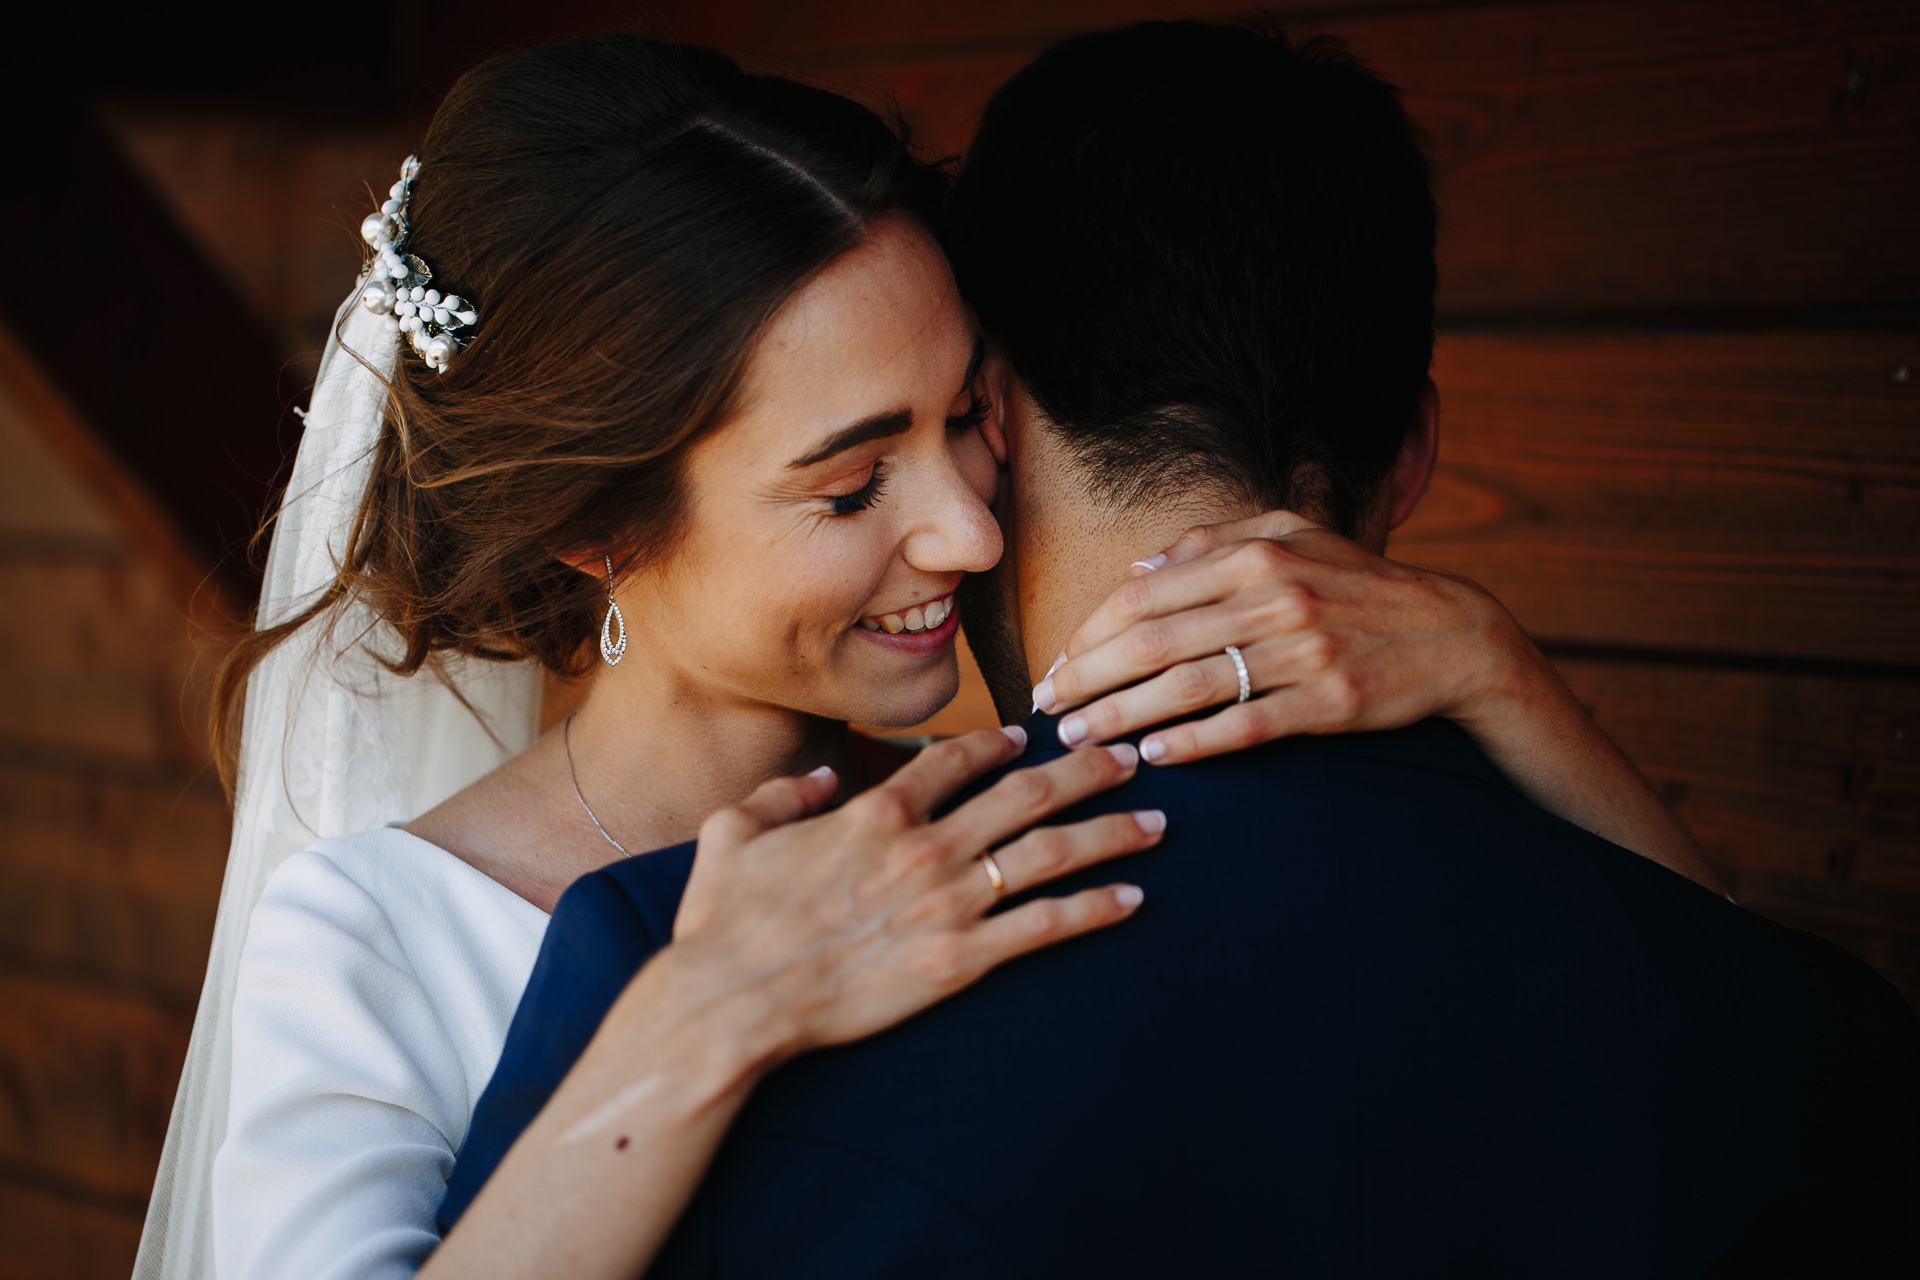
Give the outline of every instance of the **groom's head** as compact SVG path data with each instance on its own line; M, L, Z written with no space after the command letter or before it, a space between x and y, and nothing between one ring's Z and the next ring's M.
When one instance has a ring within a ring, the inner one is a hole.
M1014 492L1008 572L1020 576L1019 600L1032 601L1034 565L1019 563L1022 532L1065 546L1022 522L1158 534L1170 515L1202 519L1285 506L1376 545L1395 518L1394 472L1416 422L1430 430L1435 218L1427 161L1395 91L1325 40L1295 48L1277 34L1199 23L1153 23L1068 39L1045 52L993 96L966 160L946 234L960 285L1013 366L1005 392ZM977 651L986 617L964 613Z

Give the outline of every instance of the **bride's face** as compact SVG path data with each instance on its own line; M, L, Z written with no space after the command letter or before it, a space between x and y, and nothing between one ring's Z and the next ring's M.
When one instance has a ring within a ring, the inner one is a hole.
M662 569L637 581L622 603L644 642L642 661L665 663L708 696L769 704L826 717L895 727L918 722L950 700L957 688L955 589L963 573L988 569L1001 555L1001 532L986 506L995 485L995 463L975 426L985 406L977 394L980 345L939 248L914 221L895 217L881 223L868 243L831 264L783 308L762 336L748 368L738 416L693 449L688 460L685 539Z

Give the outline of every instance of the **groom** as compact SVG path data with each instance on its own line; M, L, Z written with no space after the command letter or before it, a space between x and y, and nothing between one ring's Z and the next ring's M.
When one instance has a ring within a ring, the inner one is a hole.
M760 1086L651 1274L662 1276L1689 1276L1913 1274L1920 1030L1886 983L1826 943L1773 925L1525 803L1451 725L1430 721L1399 732L1301 739L1137 777L1087 810L1163 807L1171 822L1162 846L1128 865L1148 904L1128 925L1019 961L885 1035L793 1061ZM1155 24L1063 42L995 95L968 161L951 240L960 282L1011 361L998 372L1009 468L1007 561L965 607L969 634L1001 701L1024 690L1124 567L1195 524L1292 504L1376 547L1418 496L1430 467L1433 215L1426 168L1393 91L1332 50L1211 25ZM616 991L639 959L619 937L548 939L616 971L530 991L488 1099L539 1089L540 1036L583 1045L606 1008L578 991ZM528 1117L482 1104L442 1220L451 1221ZM687 863L662 854L609 869L643 914L671 921ZM1057 753L1054 721L1035 715L1024 765Z

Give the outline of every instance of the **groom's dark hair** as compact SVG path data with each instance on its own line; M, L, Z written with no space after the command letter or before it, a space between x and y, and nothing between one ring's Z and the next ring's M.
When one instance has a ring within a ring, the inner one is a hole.
M1432 354L1435 218L1427 160L1394 88L1359 66L1336 40L1318 39L1296 49L1278 33L1191 22L1155 22L1067 39L1048 50L993 95L968 156L944 232L962 290L1007 349L1024 386L1070 444L1104 500L1130 506L1201 482L1260 506L1306 507L1350 534L1376 495L1413 420Z

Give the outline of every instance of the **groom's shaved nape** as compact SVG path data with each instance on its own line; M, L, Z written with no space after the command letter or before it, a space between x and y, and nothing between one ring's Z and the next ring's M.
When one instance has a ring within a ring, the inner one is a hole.
M993 96L970 149L945 232L961 288L1008 352L1025 388L1071 446L1102 501L1126 507L1206 483L1258 507L1301 507L1351 533L1389 470L1415 414L1432 355L1435 217L1427 159L1395 91L1328 39L1294 48L1281 34L1206 23L1148 23L1069 39L1046 51Z

